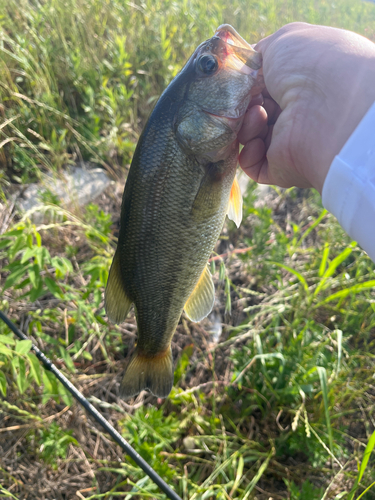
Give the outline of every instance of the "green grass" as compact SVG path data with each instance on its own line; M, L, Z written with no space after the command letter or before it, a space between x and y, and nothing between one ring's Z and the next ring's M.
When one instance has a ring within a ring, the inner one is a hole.
M0 305L106 415L137 450L177 491L184 500L217 499L270 499L313 500L374 498L374 408L375 284L374 265L322 207L317 194L275 189L269 205L258 205L255 185L251 183L244 201L244 222L239 231L229 222L216 249L218 255L211 262L220 305L217 311L224 324L219 344L212 341L206 322L196 326L183 317L173 342L178 357L174 389L166 402L149 397L133 408L116 398L125 358L135 341L135 322L132 316L120 328L105 321L103 293L115 245L112 223L119 215L93 204L75 213L45 201L46 223L32 224L30 214L14 220L0 237ZM131 2L88 0L0 2L1 100L0 194L4 202L9 182L29 182L44 172L58 170L82 159L98 163L116 177L123 178L139 133L156 99L195 48L223 22L229 22L252 43L286 23L297 20L348 28L375 39L375 5L366 2L290 1L159 1ZM19 341L0 323L0 425L14 430L0 434L0 498L106 498L166 498L146 476L89 420L50 373L44 370L30 351L30 342Z
M13 181L24 182L37 177L41 171L57 170L69 163L85 159L100 164L113 174L120 173L124 163L129 163L135 142L150 111L160 93L176 74L198 43L211 36L217 26L224 22L232 23L244 37L253 43L286 23L296 20L333 25L353 30L374 38L375 13L373 5L367 2L339 1L256 1L237 0L229 3L222 0L208 3L196 0L153 0L137 3L114 0L76 0L56 1L0 0L0 60L2 77L0 87L2 122L0 132L0 174Z

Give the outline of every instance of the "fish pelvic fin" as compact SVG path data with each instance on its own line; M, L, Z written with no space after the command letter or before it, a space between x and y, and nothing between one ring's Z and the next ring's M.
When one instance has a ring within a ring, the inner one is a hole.
M230 197L229 201L227 214L229 219L233 220L238 227L240 226L242 219L242 211L243 201L241 192L237 177L235 177L231 188Z
M211 274L207 266L206 266L195 288L186 303L184 307L185 312L192 322L198 322L207 316L211 311L213 307L215 298L215 290Z
M143 390L148 389L154 395L161 398L166 398L169 394L173 385L173 362L170 344L165 351L154 356L145 356L137 347L134 353L127 368L120 387L120 396L125 399L135 396Z
M110 321L117 324L123 322L126 318L132 305L132 301L127 295L124 286L121 274L120 261L120 255L118 250L116 250L110 270L105 293L105 310Z

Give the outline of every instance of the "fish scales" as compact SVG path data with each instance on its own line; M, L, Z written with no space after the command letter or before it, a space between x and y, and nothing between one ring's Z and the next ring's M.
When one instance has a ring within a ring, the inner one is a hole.
M234 183L238 154L238 143L236 136L251 97L251 92L257 72L236 56L234 49L223 38L230 36L239 44L246 44L247 55L252 64L260 66L258 54L231 28L226 25L219 34L201 45L180 73L165 90L155 107L138 141L124 191L118 245L110 272L106 291L105 304L108 316L113 322L122 322L134 303L138 330L137 348L128 366L121 387L123 397L127 398L135 395L143 389L149 389L153 394L164 397L170 392L173 380L173 366L170 344L183 308L191 319L200 320L211 311L214 298L214 287L206 264L222 229ZM221 65L215 69L216 81L209 77L212 68ZM208 67L209 75L204 72Z
M127 230L125 235L119 238L119 247L123 257L122 275L125 282L129 283L129 296L137 306L137 317L138 329L145 341L143 349L152 352L160 342L168 344L181 314L181 303L185 304L202 272L220 233L227 209L226 200L231 188L237 161L235 156L231 168L227 169L226 176L228 180L225 184L217 183L217 189L228 192L220 196L221 207L214 207L210 218L197 218L191 210L197 193L205 174L193 158L188 161L170 132L171 128L168 117L163 121L163 113L150 123L150 128L155 127L159 130L150 130L157 143L159 135L164 140L162 157L167 159L160 169L160 145L154 150L152 144L144 149L144 155L136 153L132 164L136 167L135 173L145 165L145 171L141 171L141 175L136 175L131 195L127 198L125 193L122 215ZM145 237L148 241L148 245L139 245L139 240ZM139 225L139 215L143 221L140 229ZM166 311L164 315L158 314L161 310ZM165 126L159 127L160 121ZM176 169L181 164L184 168ZM144 286L137 286L140 281ZM211 182L208 189L212 191ZM128 208L132 203L132 211Z

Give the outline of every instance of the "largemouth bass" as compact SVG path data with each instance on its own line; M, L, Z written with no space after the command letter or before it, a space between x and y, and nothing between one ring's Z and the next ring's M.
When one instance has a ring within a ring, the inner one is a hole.
M171 349L171 340L183 310L192 321L199 321L208 315L213 308L215 291L207 262L222 229L226 214L239 225L242 217L242 200L238 184L235 178L239 147L236 136L253 93L257 93L257 73L261 66L261 56L227 24L219 27L214 36L201 44L161 96L151 114L138 142L124 190L118 244L110 270L105 296L105 309L111 322L122 323L134 303L138 329L138 342L121 384L121 395L125 398L133 397L145 388L158 397L165 397L170 393L173 382L173 363Z

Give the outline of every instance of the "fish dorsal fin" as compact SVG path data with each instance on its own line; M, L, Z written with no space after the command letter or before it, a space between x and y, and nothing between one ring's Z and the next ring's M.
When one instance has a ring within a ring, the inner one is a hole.
M132 302L126 293L121 275L120 260L120 253L116 250L110 270L105 293L105 310L110 321L117 324L123 322L126 318L129 312Z
M229 202L227 214L229 219L233 220L238 227L240 226L242 219L242 209L243 201L242 196L237 178L235 176L231 189Z
M206 266L195 288L186 303L184 307L185 312L189 318L194 322L198 322L207 316L211 311L213 307L215 298L215 290L211 274L207 266Z

